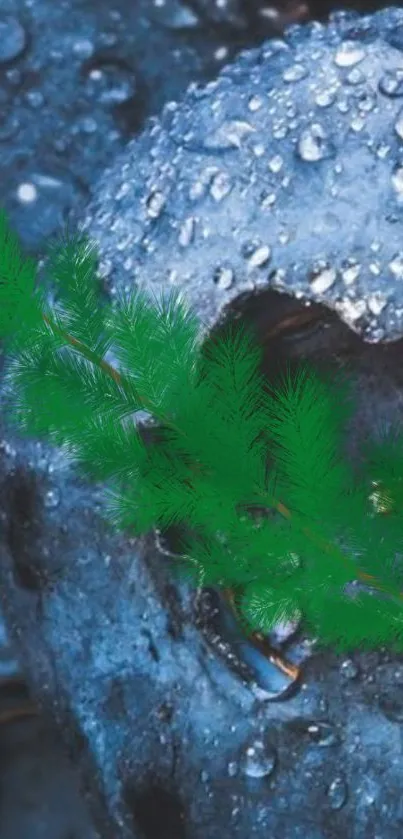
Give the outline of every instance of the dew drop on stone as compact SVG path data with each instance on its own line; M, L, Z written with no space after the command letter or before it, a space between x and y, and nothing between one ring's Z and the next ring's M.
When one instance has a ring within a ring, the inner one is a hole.
M328 107L334 103L336 99L337 91L333 88L328 88L317 93L315 99L315 103L320 107L324 108Z
M35 202L37 198L37 190L34 184L28 182L24 182L18 186L17 191L17 197L19 201L23 204L29 204Z
M365 50L354 41L344 41L337 50L334 61L337 66L341 68L354 66L355 65L363 60L365 56Z
M356 116L351 120L350 125L351 129L357 133L359 133L363 129L365 125L365 121L362 117Z
M178 239L179 243L181 247L187 247L192 242L194 238L195 226L195 217L188 217L183 223L180 229Z
M314 744L320 747L326 747L335 745L339 743L339 738L333 727L330 723L319 721L310 723L307 727L307 733Z
M387 299L380 293L374 293L367 298L367 302L368 308L373 315L378 316L383 310L387 304Z
M398 69L394 71L387 71L382 77L378 86L379 91L384 95L390 98L399 98L403 96L403 69Z
M232 188L232 183L230 177L226 172L220 172L215 175L212 181L210 188L210 193L213 198L217 203L222 201L230 192Z
M150 4L150 9L149 13L151 20L169 30L187 30L197 28L201 23L200 19L192 9L178 0L154 0Z
M270 170L275 174L277 174L281 169L283 165L283 159L280 155L276 155L269 161L268 165Z
M330 155L330 149L325 131L320 125L315 123L302 132L297 147L298 152L302 160L309 162L315 162L324 159Z
M263 245L254 250L254 251L249 258L248 265L250 269L259 268L267 264L271 257L271 250L269 246Z
M76 38L72 46L72 51L74 55L83 60L87 60L93 56L94 52L94 46L93 42L86 38Z
M324 263L325 264L319 264L315 266L310 276L310 283L312 290L316 293L323 293L333 286L337 277L337 273L335 268Z
M354 324L366 313L366 302L363 300L352 300L348 298L343 298L335 303L335 309L346 322L347 323Z
M283 73L282 77L285 82L296 82L308 76L308 70L302 65L297 63L286 69Z
M165 196L160 191L154 190L148 197L146 204L147 214L150 218L155 219L159 217L164 207L165 203Z
M392 184L397 194L399 200L403 198L403 167L397 167L394 172L392 176Z
M357 94L354 98L357 104L358 109L362 112L368 113L372 111L376 104L376 97L374 94L367 91L362 92L358 90L354 92Z
M83 198L83 193L79 184L51 175L39 173L32 173L26 182L20 183L16 191L18 206L13 213L13 222L24 245L29 248L39 248L46 238L53 234L65 224L68 212L77 204L78 200Z
M213 280L217 287L222 290L226 290L230 288L233 284L234 280L234 272L230 267L220 266L214 271Z
M346 802L348 794L347 786L345 780L341 776L337 776L331 783L328 788L327 793L330 805L333 810L338 810L342 808Z
M2 15L0 18L0 64L9 62L19 57L25 49L27 39L25 30L19 21L15 17Z
M350 680L354 679L358 676L359 670L357 665L350 659L346 659L341 663L340 670L341 674L345 679Z
M250 112L255 112L259 110L260 110L263 105L263 101L261 97L256 95L254 95L249 99L248 104L248 108Z
M256 130L251 124L246 121L238 120L226 120L217 129L203 140L203 144L204 148L214 150L214 149L221 150L236 148L240 149L245 137L249 135Z
M374 804L378 795L379 791L379 784L375 780L368 776L364 776L359 786L356 791L361 800L365 805L370 806Z
M43 106L45 100L43 94L38 90L31 90L26 93L25 98L27 102L32 109L37 110Z
M134 71L122 61L110 61L100 61L93 63L88 72L86 84L88 95L94 97L102 104L108 106L117 106L127 102L135 96L137 92L137 85Z
M343 281L345 285L349 286L355 282L359 275L361 270L361 266L356 260L352 259L348 259L342 264L341 276Z
M273 746L265 744L261 741L257 740L246 749L244 758L242 764L243 771L246 776L257 779L264 778L272 774L276 765L276 752Z
M48 490L45 494L44 505L47 509L54 509L58 507L60 503L60 492L58 488Z
M403 110L401 111L400 111L397 117L394 127L396 132L400 138L401 139L403 139Z
M388 267L397 279L403 279L403 252L398 252L389 263Z
M351 85L356 85L360 84L365 81L365 77L361 70L357 67L354 67L347 75L347 82Z
M238 764L234 761L232 761L228 763L228 765L227 769L229 777L235 777L238 771Z

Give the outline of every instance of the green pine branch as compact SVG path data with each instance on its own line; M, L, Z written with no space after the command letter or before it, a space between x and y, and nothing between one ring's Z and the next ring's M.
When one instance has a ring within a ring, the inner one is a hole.
M136 534L177 526L182 534L180 572L199 585L214 585L231 592L247 632L268 632L276 622L300 615L322 644L342 650L388 643L395 649L403 649L402 481L403 441L397 434L367 445L361 473L354 473L343 452L346 424L354 408L354 396L345 379L330 381L303 367L293 377L288 370L274 392L260 374L261 352L251 332L232 326L222 338L202 347L199 323L177 293L153 302L141 291L118 298L116 307L108 307L100 300L96 247L81 235L67 236L51 247L48 270L57 290L56 303L50 308L43 288L37 283L34 262L25 259L3 213L0 217L0 335L7 351L4 384L11 398L10 419L23 434L44 437L61 446L87 475L105 483L109 521ZM135 413L146 410L159 425L154 443L145 444L135 423ZM357 581L371 587L369 592L356 589L355 597L347 597L346 588ZM110 362L113 355L120 369Z

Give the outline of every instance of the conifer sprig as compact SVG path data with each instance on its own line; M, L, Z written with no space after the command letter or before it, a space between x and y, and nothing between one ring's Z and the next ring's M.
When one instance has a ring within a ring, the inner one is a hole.
M13 398L9 417L23 433L46 437L64 449L86 474L107 484L108 517L117 526L138 533L178 525L182 533L180 570L200 585L215 585L232 592L248 631L268 632L278 620L289 620L300 614L321 643L342 650L386 643L403 650L402 543L402 492L403 445L400 437L387 437L366 447L367 459L360 474L354 473L342 452L346 423L354 408L354 397L345 379L329 382L303 366L294 377L287 371L279 388L271 390L260 373L261 352L251 332L231 327L225 336L202 347L198 321L176 293L153 303L139 290L118 299L115 309L100 302L96 247L81 235L67 237L51 248L48 270L57 290L56 304L50 308L43 288L37 286L33 261L24 259L3 213L0 218L0 332L8 354L4 380ZM145 445L133 417L139 411L147 411L159 425L154 444ZM370 587L370 591L357 590L353 598L345 592L358 581ZM115 356L120 368L113 366L107 354Z

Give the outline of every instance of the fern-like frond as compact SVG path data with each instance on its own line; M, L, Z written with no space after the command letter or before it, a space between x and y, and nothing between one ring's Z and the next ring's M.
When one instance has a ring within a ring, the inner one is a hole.
M9 350L17 344L17 338L21 337L21 330L26 341L29 333L37 328L42 319L41 308L43 299L42 290L36 287L37 268L34 259L23 256L18 238L10 229L5 212L0 210L0 339L6 342Z
M81 233L72 234L67 230L59 239L49 245L47 269L51 279L56 283L57 307L54 313L54 322L72 337L82 342L101 358L106 354L111 344L111 337L106 327L106 307L102 304L100 281L97 273L98 257L96 245Z
M139 390L147 395L148 401L157 411L162 411L169 416L174 416L178 397L191 387L194 376L196 353L199 340L199 323L194 314L180 301L178 293L174 290L165 298L163 297L154 305L142 289L135 289L130 297L121 295L118 300L118 304L111 314L108 322L110 332L113 336L114 352L122 370L133 375Z

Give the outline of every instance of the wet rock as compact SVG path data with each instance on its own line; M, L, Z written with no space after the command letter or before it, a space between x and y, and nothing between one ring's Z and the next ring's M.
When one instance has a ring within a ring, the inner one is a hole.
M58 723L89 789L89 798L101 835L121 839L184 837L218 839L230 831L235 839L300 836L311 839L329 835L329 812L335 834L360 839L371 832L390 839L400 838L401 745L398 726L376 702L378 658L361 657L357 679L340 679L340 661L330 653L307 661L304 679L320 683L328 708L312 715L313 698L304 708L301 691L283 702L266 703L207 645L194 620L193 595L185 585L170 586L169 569L150 536L139 541L109 531L102 518L102 498L61 459L53 465L51 490L59 492L57 505L44 503L49 487L50 450L34 441L22 441L8 431L0 459L1 517L0 593L37 697ZM377 98L374 108L368 106L382 76L399 65L400 55L385 45L403 15L396 9L361 20L336 16L328 28L315 25L290 33L289 39L244 55L206 90L192 88L182 105L169 105L107 175L87 218L89 231L99 239L104 264L111 264L111 287L136 282L152 289L177 281L211 330L232 302L232 316L253 318L268 349L267 374L288 359L326 359L330 366L352 361L360 398L352 438L372 427L383 413L389 419L400 415L403 390L401 341L378 348L375 341L401 335L399 272L399 164L398 97ZM272 751L251 779L236 758L258 741L261 759L268 734ZM311 130L311 148L321 148L321 139L332 144L332 154L298 156L297 145L303 130ZM366 301L381 293L388 301L365 323ZM355 40L365 52L363 60L352 62L353 49L341 46ZM296 63L309 69L308 75L293 70L286 82L282 75ZM18 448L19 472L5 446ZM348 791L345 803L339 781L342 767ZM234 122L250 125L253 131L234 129ZM347 75L363 67L362 77ZM361 97L350 94L362 84ZM332 309L357 331L349 329ZM364 345L357 332L370 339Z
M136 0L135 4L118 0L112 10L109 3L82 4L67 0L51 4L27 0L22 15L21 4L5 0L0 9L0 100L1 122L0 126L2 202L27 249L40 254L51 232L46 222L41 236L30 212L22 211L14 199L20 184L21 171L27 184L37 172L52 176L48 160L57 159L71 183L66 185L67 210L80 216L95 179L122 149L127 138L135 136L141 131L148 117L158 115L167 101L179 100L191 81L208 82L241 48L261 41L264 35L260 32L217 30L188 5L177 0L162 3L151 0ZM56 211L54 224L64 227L65 218ZM49 216L54 213L53 201L49 200Z
M399 264L401 248L399 229L403 189L401 176L400 101L391 78L398 78L402 53L387 42L401 19L400 10L377 13L375 28L372 17L358 19L352 28L350 15L335 14L329 27L315 22L304 27L302 38L297 26L285 41L268 41L261 49L244 54L203 90L190 90L181 104L167 107L160 122L144 133L138 143L133 142L100 188L86 220L86 227L99 242L102 257L112 262L116 284L132 282L133 271L123 267L127 259L134 268L135 283L153 286L156 291L168 284L181 288L209 330L234 307L242 295L254 295L269 287L327 305L368 341L397 339L403 332L403 311ZM118 217L121 232L139 222L143 230L117 257L111 226ZM145 212L156 193L164 212L153 218ZM115 203L112 198L129 181L138 188ZM183 249L177 245L179 232L192 224L192 233ZM247 243L255 240L257 257L247 256Z
M14 17L2 14L0 17L0 65L7 63L19 57L23 52L26 46L27 40L26 30L20 21Z

